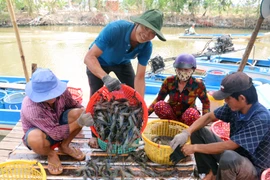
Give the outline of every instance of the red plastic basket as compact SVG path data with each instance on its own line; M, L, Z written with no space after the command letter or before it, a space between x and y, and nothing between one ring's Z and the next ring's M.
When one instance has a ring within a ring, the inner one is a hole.
M81 104L83 99L82 96L83 96L82 89L80 88L68 87L68 89L71 94L73 99L77 101Z
M138 101L141 102L142 106L143 116L143 120L141 130L142 133L147 124L148 118L148 109L144 100L141 95L132 88L126 85L122 84L120 90L116 91L109 92L107 88L104 86L101 88L96 92L94 94L90 99L90 100L88 103L86 110L86 112L90 112L93 116L94 114L94 104L102 98L106 98L109 102L111 98L119 99L124 98L128 99L130 105L132 106L134 105L135 107L138 103ZM91 129L94 134L99 138L100 138L98 132L97 134L96 130L94 126L91 126ZM135 94L135 99L134 97Z
M229 138L230 134L230 124L222 121L220 120L219 120L215 122L211 125L211 131L225 141L231 139Z
M270 168L269 168L265 170L264 170L261 176L261 180L270 180Z

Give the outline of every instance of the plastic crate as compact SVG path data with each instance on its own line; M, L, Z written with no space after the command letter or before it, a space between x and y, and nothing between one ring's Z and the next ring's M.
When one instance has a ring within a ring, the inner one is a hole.
M5 109L16 110L20 110L22 105L22 102L25 96L26 96L25 92L17 92L15 93L9 94L2 100L4 101L4 105Z
M211 128L210 128L212 132L218 136L223 140L225 141L230 139L230 124L222 121L220 120L219 120L215 122L211 125Z
M149 122L146 127L143 133L142 134L143 141L145 142L144 151L145 149L146 154L150 160L156 163L161 164L169 165L173 165L173 162L170 161L169 157L173 150L169 145L162 145L155 143L151 141L152 137L159 136L166 136L173 137L189 127L183 123L172 120L166 120L162 119L164 120L154 120ZM187 143L191 143L189 139Z
M25 179L38 180L46 180L46 173L43 167L38 161L32 160L11 160L13 161L9 161L1 163L0 164L0 179L9 180L21 180Z
M72 96L72 98L81 104L83 100L82 96L83 98L83 93L81 88L68 87L67 89L68 89Z

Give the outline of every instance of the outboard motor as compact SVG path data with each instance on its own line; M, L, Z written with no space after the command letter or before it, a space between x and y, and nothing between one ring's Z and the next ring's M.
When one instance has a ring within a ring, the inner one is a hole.
M158 73L162 71L163 70L164 70L165 65L164 61L162 57L158 55L158 56L155 57L149 60L149 63L151 67L151 72L154 73Z
M215 43L215 47L214 47L217 52L220 53L224 53L229 52L234 50L234 49L231 36L229 35L223 35L217 38L217 42Z

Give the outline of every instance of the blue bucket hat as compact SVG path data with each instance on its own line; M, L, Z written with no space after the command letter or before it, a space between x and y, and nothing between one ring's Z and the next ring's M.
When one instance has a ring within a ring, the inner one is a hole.
M43 102L57 97L64 93L67 88L67 84L66 83L61 81L55 76L51 70L43 68L38 68L33 74L31 79L26 85L25 91L27 96L33 101L39 103L39 102Z

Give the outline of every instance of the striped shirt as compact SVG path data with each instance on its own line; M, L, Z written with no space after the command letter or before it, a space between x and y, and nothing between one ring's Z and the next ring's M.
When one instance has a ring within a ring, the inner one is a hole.
M196 108L196 98L198 97L200 100L203 106L202 107L203 114L205 114L209 112L210 108L210 102L208 98L206 88L202 80L191 77L181 93L178 89L178 84L179 80L178 80L177 76L170 76L165 79L162 85L157 97L148 108L148 114L150 114L154 111L154 107L157 102L161 100L166 100L164 99L169 95L168 103L172 108L176 114L177 118L181 118L182 114L189 108Z
M263 170L269 168L270 162L270 113L264 106L257 102L249 109L248 113L244 115L237 111L237 112L232 111L227 104L215 110L214 113L217 118L230 123L230 139L236 143L241 147L235 150L237 152L241 155L247 157L251 161L258 171L259 176Z
M22 103L21 116L22 125L24 133L25 133L31 128L37 128L43 131L44 132L53 139L57 141L62 140L68 137L69 135L69 126L68 124L62 125L58 124L62 113L67 110L73 108L78 108L82 107L78 102L73 99L69 91L67 89L63 94L56 98L55 104L54 108L50 107L47 102L36 103L31 100L28 96L25 97Z

